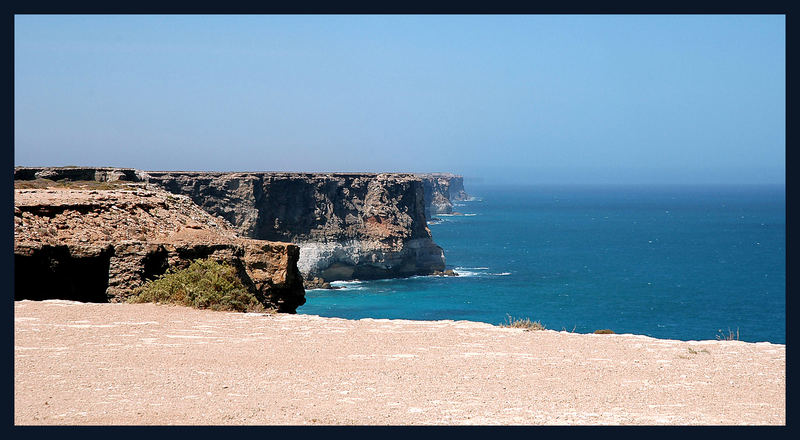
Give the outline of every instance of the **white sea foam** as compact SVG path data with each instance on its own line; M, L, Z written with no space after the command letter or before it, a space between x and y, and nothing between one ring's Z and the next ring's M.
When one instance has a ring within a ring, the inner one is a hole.
M361 280L349 280L347 281L334 281L330 282L331 286L338 288L337 290L347 291L360 290L364 290L366 287L362 285L363 281Z
M472 277L483 276L487 274L484 272L479 272L482 270L488 270L488 267L479 267L475 268L461 267L455 267L454 270L461 277Z
M465 214L461 213L457 214L447 214L441 213L436 215L436 217L469 217L478 215L474 213L469 213ZM447 221L444 219L439 219L439 220L443 221Z
M332 281L330 286L338 288L335 290L345 290L343 291L352 290L363 290L367 287L362 286L360 281ZM315 290L330 290L328 289L312 289Z
M362 283L362 281L360 280L342 280L338 281L332 281L329 283L333 286L339 286L348 287L358 285Z
M509 272L502 272L500 273L484 272L490 268L486 267L455 267L454 271L460 275L458 276L471 277L496 276L505 276L512 274Z

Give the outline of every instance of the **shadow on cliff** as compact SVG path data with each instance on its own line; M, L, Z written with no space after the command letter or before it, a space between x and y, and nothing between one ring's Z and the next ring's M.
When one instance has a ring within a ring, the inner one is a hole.
M31 300L60 299L87 302L108 302L106 291L108 287L110 259L113 252L104 252L97 256L77 257L71 255L67 246L57 246L53 247L45 247L29 256L23 255L15 255L14 262L14 300Z

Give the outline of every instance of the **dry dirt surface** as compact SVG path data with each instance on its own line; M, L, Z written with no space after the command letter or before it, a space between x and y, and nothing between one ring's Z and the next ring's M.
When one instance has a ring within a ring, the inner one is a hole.
M785 345L731 341L690 341L662 340L633 335L588 335L551 331L527 331L464 321L347 320L304 315L275 315L216 312L152 304L92 304L53 300L15 302L15 373L14 416L16 425L263 425L350 424L363 425L456 424L569 425L624 424L785 425Z

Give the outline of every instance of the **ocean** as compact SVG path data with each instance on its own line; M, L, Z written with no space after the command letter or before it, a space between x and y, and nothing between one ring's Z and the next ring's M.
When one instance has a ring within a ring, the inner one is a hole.
M425 320L466 320L500 324L510 317L537 320L549 329L588 333L603 329L667 339L690 340L718 339L738 331L740 341L785 343L786 252L785 191L784 185L722 186L498 186L466 184L473 201L456 202L455 210L464 215L437 215L429 224L435 242L444 249L447 265L461 275L457 277L420 276L400 279L332 283L345 288L336 290L307 290L305 303L297 313L353 319L374 318Z

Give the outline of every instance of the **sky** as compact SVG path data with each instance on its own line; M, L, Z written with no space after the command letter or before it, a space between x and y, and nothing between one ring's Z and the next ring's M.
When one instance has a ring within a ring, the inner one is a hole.
M14 33L14 160L16 166L120 166L147 170L449 172L465 175L465 182L542 184L781 183L785 181L785 17L781 15L587 15L275 16L16 15Z

